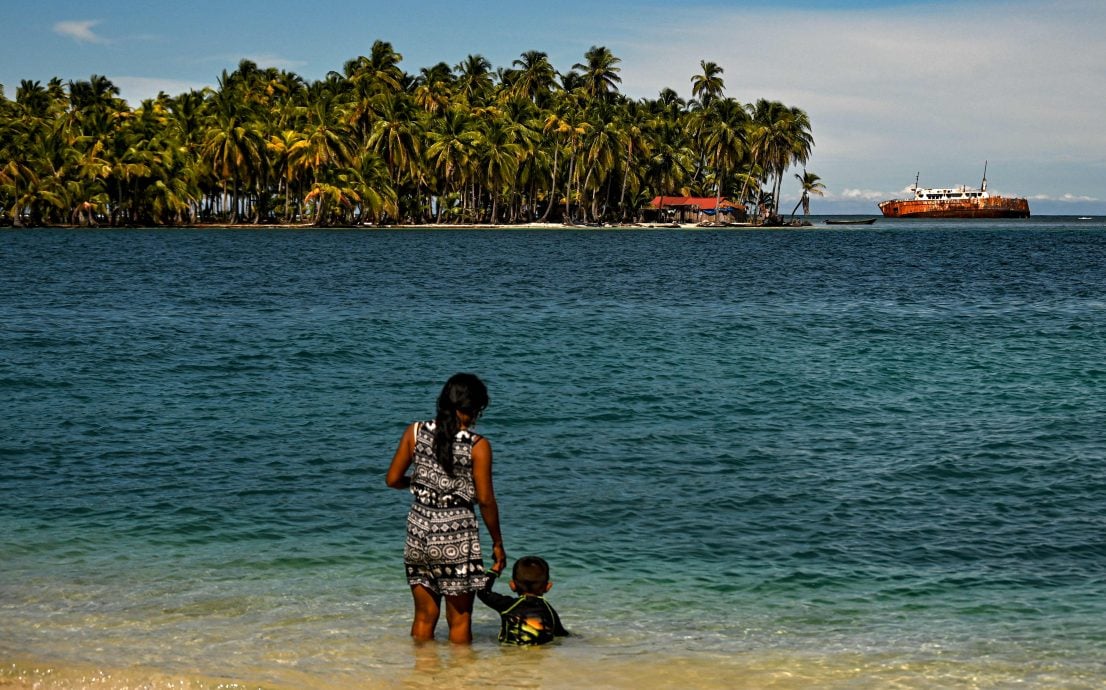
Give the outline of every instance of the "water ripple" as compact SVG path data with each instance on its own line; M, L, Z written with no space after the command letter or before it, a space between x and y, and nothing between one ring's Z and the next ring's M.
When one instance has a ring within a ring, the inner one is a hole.
M251 599L250 586L327 602L362 591L374 626L401 626L407 607L399 568L406 496L383 489L382 474L405 423L432 415L437 386L454 370L476 370L488 379L493 402L480 426L495 445L496 481L511 555L541 552L555 565L558 597L603 640L680 623L691 638L732 651L751 639L769 647L785 639L851 640L855 645L970 644L1021 630L1049 645L1056 628L1077 631L1087 658L1103 659L1090 622L1105 614L1106 380L1100 348L1106 328L1106 236L1100 232L972 226L842 233L464 232L287 233L159 231L5 233L0 294L0 398L3 408L0 560L7 580L117 604L116 617L164 596L163 616L174 621L217 616L254 622L266 606L281 607L288 621L327 618L311 605ZM46 636L52 612L14 602L2 610L35 640ZM41 601L33 586L2 584L0 602Z

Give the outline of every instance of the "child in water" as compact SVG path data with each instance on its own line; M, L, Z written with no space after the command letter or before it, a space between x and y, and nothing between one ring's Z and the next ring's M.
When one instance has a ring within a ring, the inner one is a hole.
M536 556L525 556L515 562L509 587L520 596L516 598L491 591L496 578L501 572L494 569L488 571L489 577L487 586L476 594L482 602L500 613L501 619L500 642L521 645L541 645L552 641L557 637L569 635L552 606L543 598L553 585L549 580L549 566L545 560Z

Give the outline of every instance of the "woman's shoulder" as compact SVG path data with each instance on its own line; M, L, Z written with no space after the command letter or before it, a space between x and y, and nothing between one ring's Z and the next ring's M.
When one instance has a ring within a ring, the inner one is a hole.
M413 438L417 439L420 437L433 437L435 430L435 426L433 420L428 421L414 421L407 427Z
M466 430L467 438L471 446L474 448L480 445L483 445L490 449L491 446L490 441L484 436L475 432Z

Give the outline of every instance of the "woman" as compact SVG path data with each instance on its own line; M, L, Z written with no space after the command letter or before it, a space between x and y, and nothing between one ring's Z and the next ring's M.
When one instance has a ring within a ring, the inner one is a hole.
M492 478L492 450L488 440L470 431L489 402L486 386L473 374L459 373L448 379L437 400L437 414L433 421L412 423L404 432L385 478L389 488L410 489L413 496L408 522L404 559L415 608L411 636L417 641L432 640L444 597L450 642L471 643L471 616L476 592L483 588L487 579L482 561L478 527L473 506L479 504L481 516L493 542L494 570L501 571L506 563Z

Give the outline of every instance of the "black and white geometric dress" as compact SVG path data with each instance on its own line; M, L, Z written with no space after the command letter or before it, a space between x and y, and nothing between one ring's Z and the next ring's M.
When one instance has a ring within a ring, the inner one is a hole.
M413 497L408 519L404 558L408 582L412 586L420 584L441 595L456 595L479 591L484 588L487 579L482 561L478 525L473 506L475 490L472 474L472 447L481 437L466 430L459 431L454 439L453 452L454 464L452 476L439 464L433 451L435 422L417 422L412 477L410 487Z

